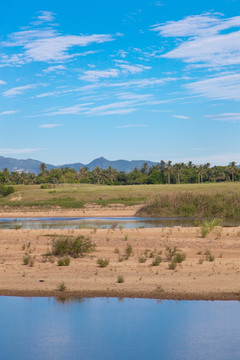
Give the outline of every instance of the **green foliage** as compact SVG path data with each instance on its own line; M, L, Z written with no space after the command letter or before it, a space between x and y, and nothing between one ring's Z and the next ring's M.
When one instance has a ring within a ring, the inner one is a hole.
M1 197L5 197L15 192L15 190L13 186L0 185L0 197L3 196Z
M175 246L172 248L168 246L166 248L166 252L167 260L172 260L172 258L176 255L178 251L181 251Z
M28 267L33 267L34 263L34 258L29 255L25 255L27 256L24 256L23 260L23 264L26 265L30 266Z
M64 257L66 258L59 259L58 262L58 266L69 266L70 264L71 259L68 257Z
M166 216L173 217L171 216L192 217L204 217L208 218L213 217L224 217L226 218L240 215L240 193L215 192L211 193L183 192L162 193L153 200L139 210L136 215L138 216L159 217Z
M162 258L160 256L156 256L152 262L152 266L157 266L162 262Z
M184 261L186 257L186 254L182 253L178 253L173 257L172 261L176 263L180 263Z
M172 261L173 262L170 262L168 266L169 270L175 270L177 265L177 263Z
M107 267L109 264L109 259L107 259L99 258L97 261L97 263L101 269L102 268Z
M209 250L206 250L205 254L206 258L207 261L212 262L213 262L215 258L214 255L213 256Z
M138 258L139 263L145 263L147 259L146 258L146 257L141 256L140 258L139 256L139 260Z
M81 236L74 238L63 238L55 239L53 242L52 247L52 251L53 255L62 257L66 255L68 255L72 257L77 258L81 256L84 256L85 254L95 250L95 246L89 238L82 235Z
M130 257L131 253L132 255L133 250L131 245L129 244L127 244L125 251L127 258Z
M58 284L57 289L57 290L62 292L66 290L67 288L64 282L62 282Z
M124 283L124 277L121 275L119 275L117 279L117 283Z
M208 234L213 231L213 230L219 223L218 219L214 219L216 218L212 219L207 219L203 221L201 228L201 234L204 239L207 235Z

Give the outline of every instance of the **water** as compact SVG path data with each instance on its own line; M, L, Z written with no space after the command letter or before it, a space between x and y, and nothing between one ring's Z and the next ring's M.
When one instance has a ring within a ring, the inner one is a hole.
M240 360L240 344L239 340L240 326L240 306L239 302L175 301L160 301L145 299L128 299L104 298L82 299L63 302L52 298L34 298L0 297L0 337L1 359L6 360L56 360L66 359L97 360L125 360L140 359L183 360Z
M201 219L187 218L151 218L129 217L116 218L106 217L97 217L99 218L89 217L74 218L66 217L36 217L34 218L0 218L0 229L14 229L18 228L29 229L68 229L91 228L103 228L107 229L112 227L116 228L120 227L127 228L149 228L160 227L189 226L199 226ZM240 218L236 218L234 219L228 219L221 222L221 225L226 226L240 226Z

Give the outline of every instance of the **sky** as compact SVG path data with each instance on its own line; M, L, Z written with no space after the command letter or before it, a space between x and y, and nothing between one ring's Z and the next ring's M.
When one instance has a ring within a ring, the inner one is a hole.
M231 161L240 162L240 0L203 0L199 1L175 0L124 0L120 1L98 0L79 1L75 0L61 1L57 0L26 1L9 0L0 4L0 156L26 159L31 158L55 165L78 162L85 163L102 156L110 160L121 159L184 162L192 161L197 164L208 162L212 165L227 164Z

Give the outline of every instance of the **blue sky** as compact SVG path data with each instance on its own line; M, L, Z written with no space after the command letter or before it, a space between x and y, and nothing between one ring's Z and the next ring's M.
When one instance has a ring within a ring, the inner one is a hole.
M12 1L1 5L0 64L0 156L21 158L34 158L48 163L57 164L78 162L87 163L97 157L103 156L111 160L120 159L146 159L155 161L166 160L201 163L228 164L231 160L240 163L240 106L240 0L201 1L153 0L137 1L133 0L117 2L104 0L80 1Z

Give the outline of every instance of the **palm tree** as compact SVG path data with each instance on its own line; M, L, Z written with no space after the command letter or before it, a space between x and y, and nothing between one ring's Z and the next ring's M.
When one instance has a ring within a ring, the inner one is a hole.
M97 179L97 182L99 185L102 178L102 169L98 166L93 170L93 174L96 179Z
M111 182L113 182L116 178L117 174L117 170L112 168L112 166L109 166L108 170L108 174Z
M40 172L44 173L45 172L46 172L47 167L45 163L41 163L39 167Z
M177 173L177 180L180 185L181 180L180 179L180 175L182 170L184 166L184 164L182 163L176 163L174 166L175 169Z
M198 175L199 183L203 183L203 179L204 165L203 166L202 164L198 166Z
M172 161L168 161L166 165L166 171L168 178L168 184L172 183L171 182L171 178L172 166Z
M148 173L149 167L147 163L145 162L142 167L141 170L142 173L144 174Z
M229 164L229 171L231 174L232 182L234 182L234 174L236 174L237 166L235 165L237 165L235 161L231 162Z

